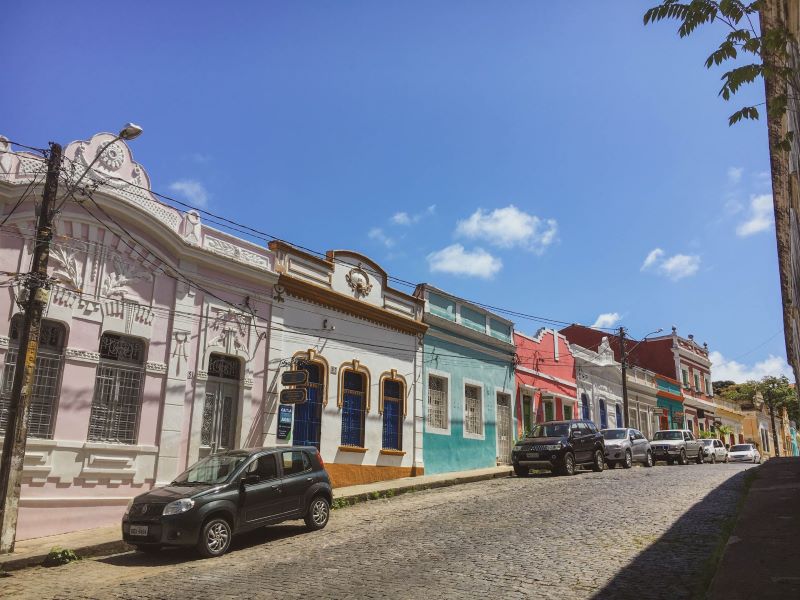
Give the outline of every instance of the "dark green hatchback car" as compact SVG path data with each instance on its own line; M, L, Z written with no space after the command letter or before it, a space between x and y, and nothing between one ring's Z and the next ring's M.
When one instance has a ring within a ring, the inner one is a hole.
M209 557L220 556L229 549L232 535L287 520L303 518L310 530L322 529L328 522L332 497L330 480L318 451L315 447L286 447L228 451L211 455L196 463L167 486L154 489L132 499L122 520L122 538L142 552L154 552L165 546L195 546L202 555Z

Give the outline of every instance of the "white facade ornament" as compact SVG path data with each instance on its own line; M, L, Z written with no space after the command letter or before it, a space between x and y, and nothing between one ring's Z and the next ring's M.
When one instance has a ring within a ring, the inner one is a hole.
M182 228L181 233L185 241L193 245L199 245L201 237L201 221L199 213L197 211L191 210L183 215Z
M176 367L179 373L182 361L188 361L188 352L187 343L189 339L189 332L177 330L173 332L174 344L172 355L176 360Z
M66 348L65 355L66 359L80 362L93 363L98 363L100 359L100 354L97 352L73 348Z
M165 374L167 371L167 364L160 362L146 361L146 372L154 374Z
M118 141L108 146L99 157L99 162L107 171L117 171L122 165L124 161L124 148Z
M50 256L58 265L54 270L53 275L59 283L70 285L76 291L81 292L83 282L80 265L76 256L80 250L55 245L50 249Z
M250 353L247 344L246 338L250 323L250 317L231 309L211 309L217 312L209 328L216 334L207 341L207 347L217 346L224 348L227 354L236 354L244 356L249 360Z
M7 348L9 347L10 339L8 336L0 336L0 348Z
M269 270L270 266L269 260L265 257L227 241L209 236L205 236L204 241L204 248L214 253L231 258L239 262L264 270Z
M125 295L125 288L137 280L152 279L152 271L137 268L133 263L123 261L117 257L113 257L114 271L107 273L103 281L101 288L101 295L107 298L115 296L118 296L124 299Z
M373 286L370 282L369 277L365 270L363 270L359 263L359 266L352 268L347 274L345 278L350 288L354 291L357 298L367 296L371 291Z

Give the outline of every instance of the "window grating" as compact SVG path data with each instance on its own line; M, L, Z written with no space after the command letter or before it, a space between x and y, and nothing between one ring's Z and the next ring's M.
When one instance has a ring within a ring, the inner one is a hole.
M447 429L448 425L448 408L447 385L447 380L441 377L430 375L428 385L428 425L434 428Z
M465 410L464 421L466 433L477 435L482 435L483 429L481 387L470 385L465 385Z
M34 374L34 383L29 407L28 422L28 437L51 439L53 435L54 415L58 398L64 340L66 331L63 325L50 321L44 320L41 325L36 363ZM0 391L0 433L6 432L11 395L18 356L18 347L22 323L21 315L15 315L11 320L9 335L11 343L6 355Z
M143 376L142 362L144 355L144 344L139 340L113 334L104 334L101 339L100 347L102 360L98 365L88 433L88 441L100 441L130 444L136 443L137 427L141 402L141 391ZM139 365L129 364L137 360Z
M341 444L345 446L363 447L364 443L365 399L365 375L347 369L343 375L342 404L342 421Z
M402 382L395 380L385 380L383 383L383 426L382 447L385 449L398 450L402 450L402 416L403 386Z

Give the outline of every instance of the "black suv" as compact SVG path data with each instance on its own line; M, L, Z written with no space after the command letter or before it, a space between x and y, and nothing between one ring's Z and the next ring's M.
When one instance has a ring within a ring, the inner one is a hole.
M211 455L196 463L167 486L154 489L131 500L122 520L122 534L124 540L144 552L158 551L162 546L195 546L202 555L208 557L220 556L228 550L232 535L285 520L303 518L310 530L322 529L328 522L332 497L330 480L316 447L290 447L227 451Z
M590 465L594 471L601 472L604 468L604 440L602 435L591 421L584 420L549 421L538 425L514 446L512 453L512 463L517 476L528 477L531 468L542 468L568 475L574 474L577 465Z

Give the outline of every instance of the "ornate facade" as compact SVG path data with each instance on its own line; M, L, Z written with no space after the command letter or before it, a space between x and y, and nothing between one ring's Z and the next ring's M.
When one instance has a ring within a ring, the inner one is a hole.
M128 499L154 486L169 482L190 463L218 448L260 445L265 401L271 302L275 283L274 256L269 250L206 226L195 212L183 213L159 201L150 191L149 177L122 140L110 144L83 178L80 190L73 185L113 136L100 133L87 141L73 142L66 147L58 200L61 207L56 219L49 271L51 286L44 317L24 467L18 539L118 523ZM9 152L8 144L0 143L0 213L5 220L0 237L0 271L26 273L30 264L35 226L35 199L40 197L45 166L39 156ZM4 426L19 341L20 301L25 292L18 279L0 294L0 366L3 372L0 393L0 429Z

